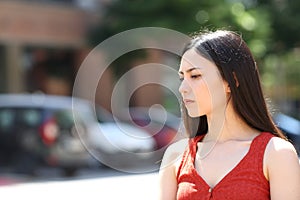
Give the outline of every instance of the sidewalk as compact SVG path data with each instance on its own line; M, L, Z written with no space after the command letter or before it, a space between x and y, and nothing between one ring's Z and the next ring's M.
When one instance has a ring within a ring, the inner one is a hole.
M11 185L0 187L1 198L13 200L26 199L37 200L44 199L42 200L64 199L81 200L85 199L94 200L104 199L111 200L125 199L136 200L150 200L157 199L158 183L158 173L149 173L151 174L129 175L97 178L76 180L36 182Z

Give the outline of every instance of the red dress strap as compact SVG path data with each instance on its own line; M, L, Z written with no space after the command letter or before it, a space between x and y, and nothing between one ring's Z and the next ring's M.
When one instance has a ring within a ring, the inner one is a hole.
M182 157L177 173L176 178L178 180L180 174L183 166L187 164L187 163L191 161L190 159L195 157L197 149L197 143L206 135L201 135L193 138L190 138L188 142L188 145L183 154Z

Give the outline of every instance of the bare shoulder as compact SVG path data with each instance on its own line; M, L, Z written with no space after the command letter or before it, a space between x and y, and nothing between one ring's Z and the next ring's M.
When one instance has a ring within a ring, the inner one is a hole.
M288 141L278 137L273 137L269 142L266 149L267 153L269 153L270 156L279 156L283 154L290 154L297 157L297 153L293 145Z
M174 165L180 160L181 160L182 155L188 145L188 138L184 138L186 139L182 139L170 145L166 150L164 154L163 160L162 162L162 166L165 167L169 165Z
M269 181L270 184L271 198L275 200L279 199L283 199L296 200L300 199L300 193L299 189L300 181L300 165L298 156L294 147L291 143L283 139L277 137L273 137L269 142L266 149L265 153L266 169L266 177Z
M166 152L169 153L173 154L182 153L184 151L188 144L188 140L190 139L186 138L184 139L182 139L172 144L167 148Z
M273 137L269 142L266 148L265 157L266 164L269 169L279 167L282 169L285 168L291 169L294 168L298 171L300 168L299 159L296 151L294 147L290 142L278 137Z
M170 199L176 199L177 189L178 185L177 184L177 178L176 180L177 175L178 167L182 157L182 155L184 151L188 144L188 139L183 139L170 145L166 150L160 167L159 174L159 199L163 200Z

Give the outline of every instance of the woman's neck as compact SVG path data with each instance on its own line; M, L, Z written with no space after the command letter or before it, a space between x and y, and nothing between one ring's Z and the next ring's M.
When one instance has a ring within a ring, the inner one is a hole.
M231 140L250 140L254 138L258 133L259 135L259 131L249 126L245 121L240 118L236 112L235 112L230 104L226 108L224 112L217 112L210 114L212 115L207 116L208 122L208 132L204 139L203 138L204 143L205 141L210 142L208 141L225 142Z

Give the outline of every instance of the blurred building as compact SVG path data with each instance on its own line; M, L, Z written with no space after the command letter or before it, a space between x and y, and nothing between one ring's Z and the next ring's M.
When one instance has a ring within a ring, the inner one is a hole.
M7 93L34 92L39 91L50 94L67 95L71 95L73 82L76 75L77 70L85 56L90 50L86 40L89 29L101 20L101 13L99 13L102 1L98 0L0 0L0 41L0 93ZM111 80L106 80L107 84Z
M90 29L100 22L104 4L110 2L110 0L0 0L0 93L42 92L47 94L72 95L72 89L78 68L92 48L88 46L87 37ZM126 96L126 85L122 91L125 103L129 98L131 106L149 106L155 104L162 104L164 96L165 96L158 85L147 85L138 89L131 98ZM96 96L97 103L110 110L113 85L112 70L106 70L105 74L99 81ZM135 81L137 82L145 76L159 78L157 71L150 71L146 74L137 74L129 81ZM152 62L155 63L162 59L154 51L147 60L138 61L134 64L140 64ZM89 83L86 83L86 87L83 87L82 93L87 92ZM89 81L89 73L86 80Z

